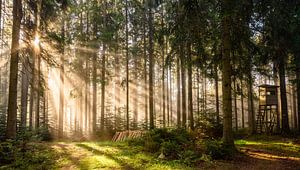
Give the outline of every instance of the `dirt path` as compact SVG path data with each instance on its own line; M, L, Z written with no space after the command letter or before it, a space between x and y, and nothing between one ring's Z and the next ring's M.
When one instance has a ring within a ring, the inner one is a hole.
M239 148L241 153L237 155L231 160L221 160L217 161L212 165L204 167L201 168L206 169L228 170L231 170L235 169L242 170L300 170L300 158L288 156L283 156L276 154L271 153L264 150L252 149L254 148L248 147L242 147L240 148Z

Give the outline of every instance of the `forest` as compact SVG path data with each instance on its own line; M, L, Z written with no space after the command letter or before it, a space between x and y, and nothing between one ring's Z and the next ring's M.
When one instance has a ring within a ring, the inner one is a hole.
M0 169L131 169L179 169L300 169L300 0L0 0Z

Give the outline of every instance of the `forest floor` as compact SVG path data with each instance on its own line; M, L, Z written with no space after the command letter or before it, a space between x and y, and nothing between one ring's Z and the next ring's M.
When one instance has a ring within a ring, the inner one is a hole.
M30 144L40 148L32 152L37 160L37 164L32 164L25 169L60 169L67 170L80 169L84 170L95 169L159 169L167 170L184 169L259 169L274 169L300 169L300 139L286 139L270 137L271 138L265 137L262 139L255 137L252 138L234 141L239 152L231 160L222 160L201 162L194 167L190 167L179 161L171 161L158 159L156 155L144 152L140 146L130 146L125 142L118 142L114 143L110 142L60 142L36 143ZM7 166L0 169L11 169ZM39 159L48 161L39 162Z

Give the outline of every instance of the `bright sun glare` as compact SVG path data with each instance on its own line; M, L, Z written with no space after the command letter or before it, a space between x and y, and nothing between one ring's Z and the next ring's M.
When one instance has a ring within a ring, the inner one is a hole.
M40 42L40 40L38 36L35 36L35 38L33 42L36 47L38 47Z

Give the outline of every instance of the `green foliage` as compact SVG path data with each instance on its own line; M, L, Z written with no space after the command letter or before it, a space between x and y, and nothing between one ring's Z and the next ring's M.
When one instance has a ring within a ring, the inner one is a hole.
M202 146L203 149L205 154L210 156L213 159L226 159L232 156L234 152L234 148L232 148L225 146L221 140L205 140L198 143L200 144L198 145Z
M188 165L195 163L196 158L200 158L200 153L196 146L196 138L193 133L189 132L185 129L168 129L162 128L164 129L154 129L149 132L142 138L129 141L129 145L142 145L145 151L153 153L157 155L163 154L166 159L171 160L179 160Z
M195 130L196 128L196 133L202 137L200 138L221 138L223 133L223 125L215 121L214 117L216 117L215 113L202 113L199 119L197 120L196 121ZM221 119L220 121L222 121Z
M28 143L28 141L20 140L7 140L7 141L0 143L0 169L4 167L6 167L3 169L33 169L32 166L35 169L47 169L53 165L54 165L54 161L55 153L46 145L39 143Z
M22 130L18 132L16 141L17 140L18 142L19 140L22 141L51 141L52 139L51 133L50 132L48 128L44 127L41 127L32 131L30 131L27 129Z

